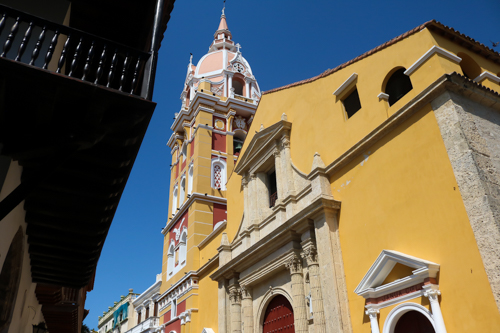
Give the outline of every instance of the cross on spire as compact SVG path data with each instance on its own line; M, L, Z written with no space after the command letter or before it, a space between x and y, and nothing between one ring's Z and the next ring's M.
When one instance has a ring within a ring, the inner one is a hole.
M241 46L238 42L236 45L237 49L237 52L240 53L240 50Z

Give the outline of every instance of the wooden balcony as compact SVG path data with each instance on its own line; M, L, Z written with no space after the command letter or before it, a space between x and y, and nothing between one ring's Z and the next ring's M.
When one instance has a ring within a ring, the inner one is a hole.
M8 59L72 78L78 80L114 90L146 98L148 97L148 85L142 81L148 80L150 69L147 65L151 54L66 26L48 21L38 17L4 6L0 4L0 34L1 58Z

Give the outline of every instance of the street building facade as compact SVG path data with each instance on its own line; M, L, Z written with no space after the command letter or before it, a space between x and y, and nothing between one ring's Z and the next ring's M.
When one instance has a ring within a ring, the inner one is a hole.
M1 0L0 5L0 265L0 333L28 333L47 330L53 333L79 333L84 319L89 312L85 307L86 295L93 287L98 260L121 196L156 105L152 99L158 53L161 39L173 8L174 0L120 1L118 8L115 1L47 0Z

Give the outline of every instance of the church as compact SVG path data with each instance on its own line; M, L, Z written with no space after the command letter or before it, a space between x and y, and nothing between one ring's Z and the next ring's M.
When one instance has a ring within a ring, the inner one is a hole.
M136 308L139 318L159 317L159 331L166 333L293 333L381 333L498 332L500 324L500 54L469 37L436 21L429 21L364 54L318 76L262 93L252 70L230 32L224 12L207 53L195 64L190 60L181 96L182 106L171 127L172 134L168 142L172 155L169 218L162 232L164 236L161 285L157 293Z

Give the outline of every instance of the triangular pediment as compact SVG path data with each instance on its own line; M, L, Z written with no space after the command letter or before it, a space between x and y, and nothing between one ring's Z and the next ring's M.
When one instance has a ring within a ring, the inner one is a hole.
M371 298L378 297L382 295L421 283L427 278L435 278L440 266L432 262L395 251L387 250L383 250L368 271L354 292L366 298ZM392 273L398 275L396 279L388 277ZM409 273L407 276L401 276L405 271ZM397 271L393 271L397 264Z
M285 120L281 120L271 126L256 133L246 148L243 153L239 158L235 169L236 173L242 175L252 165L252 161L257 157L261 155L260 152L264 151L271 146L275 145L275 140L279 138L283 132L291 130L291 123Z
M204 328L202 332L203 333L214 333L214 331L210 328Z

